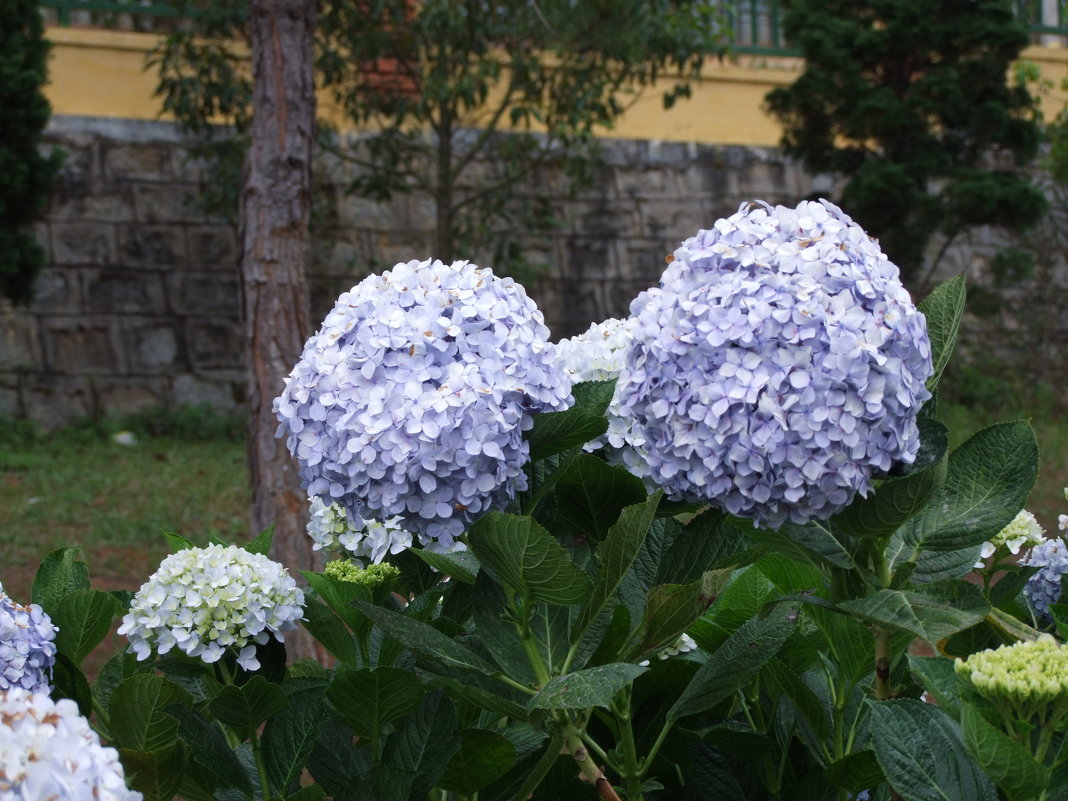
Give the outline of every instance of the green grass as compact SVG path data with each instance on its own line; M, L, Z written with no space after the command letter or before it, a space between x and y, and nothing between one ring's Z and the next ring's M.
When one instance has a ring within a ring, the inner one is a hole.
M26 602L36 564L51 550L66 545L81 545L95 583L102 587L136 589L168 551L162 532L176 532L201 545L212 535L231 541L246 540L249 498L245 448L240 425L196 411L173 415L149 415L117 422L95 422L44 435L26 424L0 424L0 580L13 598ZM121 429L131 430L138 440L129 447L115 442L111 435Z

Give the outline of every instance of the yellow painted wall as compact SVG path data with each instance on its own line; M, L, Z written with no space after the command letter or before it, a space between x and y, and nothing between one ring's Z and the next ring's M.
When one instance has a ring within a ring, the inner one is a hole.
M779 127L761 111L764 96L771 88L792 82L802 67L799 59L751 57L734 63L710 60L701 79L692 83L692 99L682 101L670 110L663 110L660 92L650 90L639 98L607 136L636 139L762 146L777 146L780 136ZM51 27L46 34L53 43L48 86L44 89L56 114L141 119L158 119L160 103L153 95L156 85L155 70L144 70L146 56L156 41L156 35L112 31ZM1068 50L1048 47L1031 47L1023 56L1040 64L1044 74L1059 84L1068 74ZM1047 113L1054 114L1066 100L1058 94L1048 99Z

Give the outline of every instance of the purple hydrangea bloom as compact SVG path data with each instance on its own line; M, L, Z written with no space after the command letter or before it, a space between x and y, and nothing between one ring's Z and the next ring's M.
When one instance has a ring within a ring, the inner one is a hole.
M899 462L912 463L920 446L916 415L929 394L924 383L932 373L931 349L923 316L914 307L893 265L861 228L831 202L802 202L796 209L744 204L737 213L682 243L657 288L633 301L634 339L614 397L616 413L635 417L654 482L675 498L711 502L764 528L827 518L870 489L870 478Z
M1024 594L1035 613L1040 618L1048 620L1050 616L1049 611L1050 605L1059 602L1061 597L1061 578L1068 573L1068 550L1063 539L1048 539L1031 549L1024 557L1019 560L1020 565L1037 567L1038 569L1030 578L1024 588Z
M36 603L25 606L16 603L4 594L0 586L0 690L19 688L31 691L41 691L46 693L50 690L52 669L55 663L56 647L54 640L57 630L46 613Z
M382 275L373 275L342 295L306 347L274 406L289 448L299 462L301 475L310 496L345 506L351 526L360 527L365 517L383 521L397 517L405 529L448 545L484 512L502 508L526 483L523 468L530 456L522 434L532 423L531 412L560 411L571 404L570 380L558 364L541 313L519 284L462 260L451 265L430 261L401 263Z

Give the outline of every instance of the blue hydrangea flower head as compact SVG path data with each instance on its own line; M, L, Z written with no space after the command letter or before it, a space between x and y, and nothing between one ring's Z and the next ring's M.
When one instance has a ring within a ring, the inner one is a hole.
M859 493L866 494L873 476L915 459L920 444L916 416L929 394L924 384L933 371L927 325L900 282L898 270L857 224L830 202L805 201L796 208L744 203L737 213L681 243L657 287L639 296L631 305L634 340L616 388L616 413L632 416L641 432L652 481L677 500L708 501L763 528L823 519L842 509Z
M1047 540L1032 548L1024 557L1019 560L1019 564L1038 568L1028 581L1024 588L1024 594L1037 617L1046 620L1050 619L1049 609L1051 604L1059 602L1061 595L1061 578L1068 573L1068 550L1063 539L1057 538Z
M0 690L19 689L48 692L51 687L51 679L56 653L55 637L57 629L46 614L38 604L20 605L4 594L0 585Z
M0 691L0 798L4 801L40 801L45 798L60 801L141 801L142 793L127 788L124 769L116 749L103 746L98 735L78 710L77 704L71 699L52 700L45 690L34 692L20 688Z
M382 274L369 277L341 296L305 349L274 406L289 448L300 464L300 473L310 496L345 506L351 527L359 528L366 517L384 522L397 517L403 529L449 546L473 521L490 510L501 509L526 483L523 468L530 456L522 434L532 423L531 413L562 410L571 404L570 381L559 365L540 311L519 284L463 260L450 265L429 260L405 262Z

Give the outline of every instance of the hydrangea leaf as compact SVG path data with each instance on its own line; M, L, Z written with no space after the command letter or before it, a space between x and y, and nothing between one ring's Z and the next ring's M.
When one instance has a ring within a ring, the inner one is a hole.
M490 513L477 522L469 532L468 543L485 570L503 584L530 600L562 605L578 604L586 599L590 591L590 579L571 559L562 546L532 518L500 513Z
M942 492L909 521L904 533L907 542L915 546L938 551L960 550L992 539L1024 506L1037 478L1038 448L1033 429L1026 420L993 425L979 431L950 454L946 479Z
M408 549L433 568L455 580L468 584L474 584L480 567L477 558L469 551L460 551L448 553L444 553L415 548Z
M631 571L644 593L654 586L664 584L685 584L699 579L709 569L736 566L750 559L747 550L751 544L733 519L716 509L706 509L684 525L677 519L659 517L665 501L658 506L658 518L653 523Z
M268 720L263 731L261 742L269 780L273 791L284 796L295 789L311 752L321 732L322 727L329 716L320 689L302 691L292 694L285 709Z
M740 785L733 769L724 753L701 742L697 742L690 749L693 781L704 790L704 798L716 799L716 801L751 801L752 795Z
M126 678L116 689L111 698L110 726L112 735L119 746L145 752L159 751L172 745L177 737L178 722L164 710L174 704L188 705L192 700L187 692L172 681L153 674L143 673Z
M217 783L236 789L248 796L253 796L253 784L249 776L227 742L221 728L207 720L197 712L181 706L175 706L170 709L170 713L179 721L179 735L188 748L192 760L209 771L213 777L213 788Z
M880 702L868 701L873 733L873 750L891 787L906 801L996 801L997 795L994 785L980 770L967 753L962 743L960 727L940 709L914 698Z
M340 618L328 607L308 593L305 600L303 625L315 639L343 664L353 665L357 664L356 646L352 635Z
M1033 798L1039 797L1049 784L1050 777L1046 767L1036 762L1029 750L994 727L974 707L965 705L961 710L961 729L965 746L980 767L998 786L1007 791L1010 797Z
M959 701L963 688L963 684L954 667L954 661L941 656L923 657L908 655L909 669L939 706L952 716L960 705Z
M273 524L260 532L252 541L243 546L246 551L253 554L268 555L272 544L275 529L275 525Z
M379 737L387 725L415 712L422 702L425 692L420 681L412 671L389 667L380 667L372 669L339 669L327 691L327 697L341 718L359 737Z
M706 711L733 695L738 689L746 685L759 671L762 666L777 654L796 627L800 611L795 604L783 603L775 606L765 618L754 617L744 623L727 638L707 659L667 713L667 719L672 720Z
M572 394L575 400L575 408L598 415L604 415L612 400L616 385L616 379L598 381L583 381L576 383L572 386Z
M366 586L353 582L339 580L323 574L309 571L300 571L313 589L349 627L358 633L367 628L366 618L359 613L352 604L357 600L372 601L371 592Z
M792 558L816 565L824 564L839 568L849 569L854 567L854 560L840 539L840 535L823 523L810 523L804 526L788 523L775 530L759 528L746 524L746 521L738 521L737 525L742 528L749 539L772 550L788 554Z
M121 760L129 775L132 788L142 793L144 801L169 801L177 791L185 774L186 755L181 743L176 742L164 748L148 751L139 749L119 748Z
M827 779L836 785L844 788L854 795L885 782L885 778L873 751L867 749L852 753L828 765L825 772Z
M891 534L936 497L945 484L948 467L946 455L948 448L948 430L937 421L921 420L919 426L923 444L917 461L930 455L935 457L934 462L921 469L910 472L904 476L887 479L865 498L858 497L843 511L831 518L831 524L839 531L851 536L861 538L868 537L881 538Z
M588 454L580 454L565 470L556 483L557 514L580 532L597 540L603 539L609 529L616 521L625 507L643 502L648 495L641 480L622 467L610 465L601 459Z
M444 774L438 783L441 788L467 796L472 795L507 773L515 761L515 749L511 742L501 734L483 729L465 729L460 732L460 748L449 761Z
M980 622L990 610L989 604L975 585L954 582L941 585L932 585L924 588L923 592L884 589L863 598L840 602L839 608L868 623L904 630L931 643L935 643Z
M93 714L93 697L91 688L85 675L77 665L62 652L57 652L52 671L52 683L51 696L56 699L67 698L74 700L78 707L80 713L88 718ZM43 686L41 690L46 690L48 686Z
M593 622L615 595L620 584L641 550L654 518L662 493L658 491L641 503L625 507L597 550L598 574L592 593L570 634L571 643L579 642L586 634Z
M90 588L88 569L85 562L77 558L80 546L67 546L52 551L42 561L34 577L31 592L32 602L40 605L45 612L50 614L60 599L71 592Z
M487 675L492 675L496 672L492 666L476 653L457 642L428 624L403 614L357 600L357 607L390 636L411 650L438 661L446 667L470 670Z
M761 671L762 680L766 682L772 697L782 697L788 699L801 717L812 729L816 736L822 739L831 736L831 711L829 705L813 691L801 676L785 661L776 656L765 664Z
M57 602L51 616L53 624L58 628L55 639L56 647L77 665L105 638L118 611L114 598L106 592L90 589L83 589L67 594Z
M384 748L383 761L414 775L411 796L423 799L444 773L450 759L460 746L457 730L458 723L454 707L444 691L437 690L427 694L416 712L403 720Z
M506 609L504 589L483 572L475 582L473 612L475 628L481 644L499 666L504 674L515 680L534 685L535 677L530 662L520 645L515 624L505 618Z
M218 720L234 728L242 739L248 739L264 721L285 708L287 701L285 691L278 685L269 683L263 676L256 675L241 687L234 685L223 686L218 695L209 702L209 709Z
M535 460L542 459L584 444L604 434L608 427L608 421L604 416L574 408L564 411L544 413L534 416L534 425L525 435L530 448L530 459Z
M163 535L172 553L177 551L184 550L195 547L194 543L183 536L170 532L164 532Z
M618 662L593 667L554 677L528 702L528 710L586 709L592 707L608 707L617 693L629 685L648 668L634 664Z
M918 310L924 314L927 322L927 331L930 339L934 371L927 381L928 390L933 390L952 354L965 304L966 294L964 276L960 274L936 287L918 306Z
M349 798L353 788L358 785L360 778L371 768L372 758L369 749L357 747L353 740L352 731L332 716L323 724L319 738L308 758L307 767L309 772L318 784L336 799L345 799Z
M686 584L657 585L648 591L644 614L640 624L641 635L630 653L631 659L649 653L671 642L687 629L690 624L699 618L720 593L734 571L730 567L706 572L702 578Z

